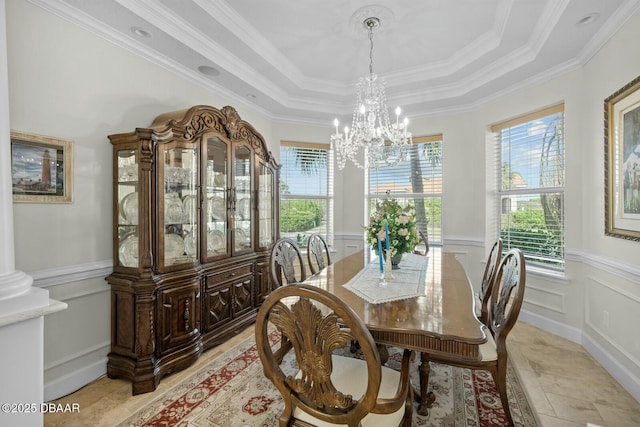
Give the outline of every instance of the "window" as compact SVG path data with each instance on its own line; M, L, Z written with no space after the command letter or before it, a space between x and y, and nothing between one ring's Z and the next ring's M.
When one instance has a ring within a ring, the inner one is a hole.
M414 137L408 160L393 166L381 165L377 168L370 168L368 172L368 181L369 213L374 210L377 201L389 196L398 199L400 203L413 202L416 212L417 229L427 234L430 244L442 244L441 211L442 185L442 135L425 137Z
M537 265L560 270L564 269L564 106L558 105L518 118L494 125L491 129L495 136L497 152L495 165L497 178L496 182L497 194L496 207L498 211L495 234L499 234L503 238L504 249L519 248L524 252L527 261Z
M313 233L318 233L322 235L329 245L333 244L332 220L333 204L333 162L332 153L329 145L282 141L280 149L280 223L281 237L287 237L293 239L301 247L305 247L309 236Z

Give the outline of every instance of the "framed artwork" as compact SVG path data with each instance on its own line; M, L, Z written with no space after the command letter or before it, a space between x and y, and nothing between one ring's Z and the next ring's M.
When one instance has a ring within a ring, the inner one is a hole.
M610 96L604 101L605 136L605 235L616 237L632 240L640 241L640 85L640 75Z
M12 190L14 202L45 203L71 203L73 192L73 165L72 142L67 140L51 137L11 131L11 152Z

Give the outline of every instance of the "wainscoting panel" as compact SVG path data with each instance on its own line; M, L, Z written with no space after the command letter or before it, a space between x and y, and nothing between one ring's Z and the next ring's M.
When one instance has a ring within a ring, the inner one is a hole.
M585 325L597 333L599 337L633 363L636 367L640 368L640 335L637 330L640 324L640 295L632 293L633 289L629 289L621 283L614 283L615 280L605 280L595 277L587 277L585 304ZM640 294L640 287L635 283L636 292Z
M73 266L63 269L54 269L47 271L34 272L34 285L48 289L51 298L68 303L67 310L47 316L44 325L44 398L47 402L75 391L106 373L107 354L110 350L110 289L104 278L110 271L105 262Z
M527 279L525 291L524 303L528 305L562 314L566 313L565 298L565 294L561 292L537 286L533 281L528 278ZM530 306L529 309L533 309Z

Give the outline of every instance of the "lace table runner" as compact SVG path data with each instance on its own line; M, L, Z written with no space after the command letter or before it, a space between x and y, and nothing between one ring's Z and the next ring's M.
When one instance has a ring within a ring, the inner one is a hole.
M386 286L381 285L381 278L382 274L379 267L379 259L377 258L366 266L362 271L343 286L349 290L370 303L375 304L404 299L412 298L420 295L424 295L426 274L428 263L428 258L422 255L410 254L404 254L401 263L400 268L392 271L394 279L386 281Z

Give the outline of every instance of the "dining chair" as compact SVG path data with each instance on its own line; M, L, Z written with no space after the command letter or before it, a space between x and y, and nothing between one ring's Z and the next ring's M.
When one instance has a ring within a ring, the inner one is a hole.
M412 350L404 350L400 371L383 366L374 340L364 323L348 305L333 294L321 288L304 284L293 286L283 286L271 292L262 305L258 313L255 326L256 344L265 375L278 389L284 401L284 409L279 419L279 426L327 426L334 424L353 426L411 426L413 393L409 372ZM289 340L299 371L293 375L285 373L269 337L274 328ZM361 343L364 359L336 354L336 350L344 348L351 339Z
M506 382L508 353L506 343L507 336L517 320L523 300L526 280L525 259L521 249L511 249L503 257L497 269L489 303L488 318L487 326L490 332L487 336L487 342L479 347L480 361L462 361L459 356L443 354L422 354L423 364L426 360L444 364L472 369L480 369L490 371L498 391L504 411L510 426L514 425L508 403ZM427 368L426 373L427 384L429 370Z
M498 238L494 243L487 259L481 285L478 294L479 307L476 313L479 320L486 325L488 320L488 303L490 298L496 272L501 260L503 248L503 243L501 238Z
M294 241L288 238L280 238L274 245L271 252L270 270L273 282L279 286L287 284L303 282L306 278L306 272L301 251Z
M309 237L307 247L307 255L309 267L312 274L316 274L327 266L331 264L331 259L327 243L321 235L316 232Z
M422 232L423 231L418 231L419 236L424 245L424 251L418 250L419 249L414 249L414 254L422 255L426 256L429 252L430 248L429 246L427 234Z

